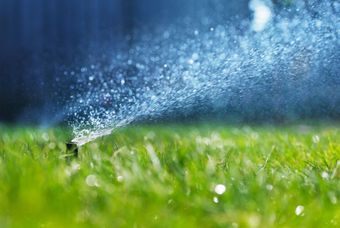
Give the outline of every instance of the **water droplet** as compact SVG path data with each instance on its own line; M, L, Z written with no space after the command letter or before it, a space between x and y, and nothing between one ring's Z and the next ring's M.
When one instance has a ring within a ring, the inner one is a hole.
M300 205L298 205L295 210L295 214L298 216L303 216L304 208L304 206Z
M118 175L117 178L118 183L119 182L123 182L124 178L122 175Z
M313 142L316 144L320 142L320 137L318 135L314 135L312 138Z
M268 185L267 183L266 188L268 191L272 191L273 189L273 185L269 184Z
M48 141L49 140L49 136L46 132L42 134L42 138L44 141Z
M194 65L194 60L193 59L189 59L188 62L188 64L192 65L193 63Z
M323 171L321 175L323 179L328 180L330 175L327 173L329 172Z
M78 163L72 163L72 164L71 168L73 172L75 172L79 170L80 170L80 164Z
M221 184L219 184L215 186L214 191L217 193L215 194L222 195L226 190L226 189L225 185Z
M92 174L87 176L85 181L88 186L93 187L98 187L100 186L96 176Z
M248 221L249 227L259 227L260 223L261 223L261 219L258 215L254 214L253 214L248 217Z
M272 14L271 10L265 3L265 2L257 0L252 0L249 5L250 9L254 11L254 17L252 23L252 27L254 31L258 32L262 31L266 27L268 23L271 19L272 18Z
M238 223L233 222L232 225L233 228L238 228L239 227Z
M192 60L194 60L194 61L198 59L199 57L198 53L193 53L192 56Z
M56 148L56 144L55 143L51 143L47 146L50 147L48 148L52 150Z

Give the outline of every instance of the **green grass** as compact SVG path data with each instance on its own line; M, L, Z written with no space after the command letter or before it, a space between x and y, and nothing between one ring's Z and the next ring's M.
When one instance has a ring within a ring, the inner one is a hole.
M135 126L120 130L109 136L86 145L80 149L80 157L67 164L64 157L67 134L61 129L42 130L29 128L0 127L0 227L142 227L340 227L340 127L337 123L309 127L300 125L275 127L265 126L249 127L212 124L192 125ZM213 190L220 183L227 189L220 196ZM305 209L299 214L296 209Z

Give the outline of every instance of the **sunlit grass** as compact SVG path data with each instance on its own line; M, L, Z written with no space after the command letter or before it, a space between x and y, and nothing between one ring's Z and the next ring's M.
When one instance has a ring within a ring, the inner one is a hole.
M29 226L56 227L85 226L114 227L124 226L149 227L217 227L340 227L340 129L338 124L314 126L299 125L280 127L261 126L253 127L199 124L193 125L136 126L120 130L110 136L88 144L81 148L79 158L67 163L64 156L68 134L61 129L42 130L26 128L0 127L0 227L25 227Z

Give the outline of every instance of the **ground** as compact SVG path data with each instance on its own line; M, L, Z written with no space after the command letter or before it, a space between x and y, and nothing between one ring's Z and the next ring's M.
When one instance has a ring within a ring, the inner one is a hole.
M65 154L65 143L70 135L62 128L48 129L24 128L0 126L0 227L123 227L340 227L340 127L339 123L281 126L233 126L218 124L134 126L116 131L112 135L92 142L80 148L79 159L66 159Z

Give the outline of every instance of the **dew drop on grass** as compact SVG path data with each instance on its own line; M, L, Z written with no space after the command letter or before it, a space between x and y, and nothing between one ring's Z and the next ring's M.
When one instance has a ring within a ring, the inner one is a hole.
M315 143L316 144L320 142L320 137L318 135L314 135L312 138L314 144Z
M260 223L261 223L261 219L258 215L254 214L252 216L251 214L248 218L248 223L249 227L259 227Z
M42 134L42 138L44 141L48 141L49 140L49 136L46 132Z
M48 145L49 149L54 150L56 148L56 144L55 143L51 143Z
M337 204L338 201L337 198L336 194L334 192L330 191L328 194L330 200L332 204L335 204L333 205Z
M304 215L303 211L304 213L304 206L300 205L298 205L295 210L295 214L298 216L303 216Z
M92 175L88 175L85 180L86 184L91 187L98 187L100 186L97 178L95 175L91 174Z
M266 188L268 191L272 191L273 189L273 185L269 184L268 185L267 183Z
M65 170L65 174L70 177L71 176L80 170L80 164L75 162L73 162L71 166L72 167L67 167Z
M321 175L324 180L328 180L329 179L329 175L328 172L324 171L321 173Z
M72 163L72 164L71 168L73 172L78 172L76 171L80 170L80 164L78 163Z
M238 228L239 227L238 223L233 222L232 224L231 224L233 228Z
M118 183L119 182L123 182L124 178L122 175L118 175L117 178Z
M219 195L222 195L226 190L226 189L225 185L221 184L217 184L214 189L215 193Z

